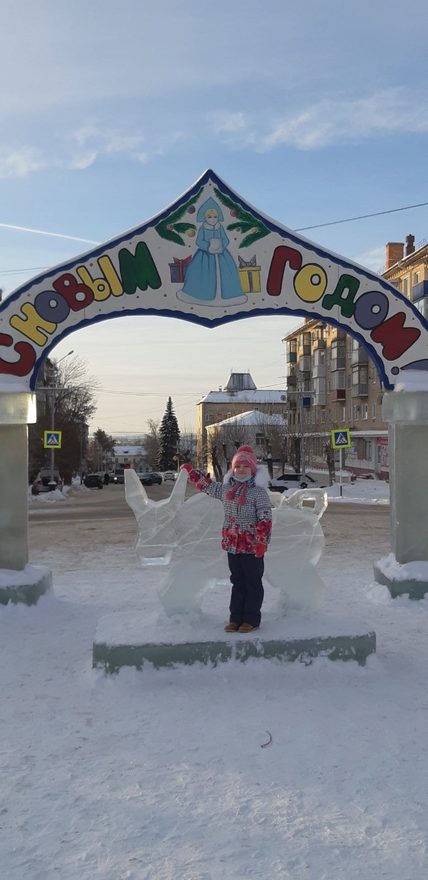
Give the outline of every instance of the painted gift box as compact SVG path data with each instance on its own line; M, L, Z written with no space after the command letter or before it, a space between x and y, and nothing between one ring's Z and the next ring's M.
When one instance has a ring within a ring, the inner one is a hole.
M181 259L174 257L172 263L169 263L171 280L172 283L184 283L186 269L192 258L191 256L187 257L188 258Z
M238 256L238 260L239 264L238 268L240 279L242 289L244 293L257 293L261 292L261 267L256 264L256 254L252 259L246 262L241 256Z

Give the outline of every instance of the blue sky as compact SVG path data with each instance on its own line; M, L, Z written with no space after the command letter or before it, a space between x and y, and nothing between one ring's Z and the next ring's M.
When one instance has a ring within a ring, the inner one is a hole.
M124 0L119 4L104 0L63 2L3 0L0 13L2 44L0 56L0 285L7 295L43 267L50 267L89 248L71 236L101 243L148 219L177 198L208 166L261 211L293 229L428 201L425 181L428 150L427 43L428 10L424 0L393 6L384 0L346 4L339 0L309 1L300 7L285 0L194 2ZM258 386L280 387L284 373L283 337L298 320L277 316L245 320L210 331L173 319L134 316L76 332L54 350L58 358L73 348L100 386L95 424L110 432L144 432L148 418L161 418L170 393L183 430L194 428L197 398L227 381L230 370L250 370ZM382 270L386 241L401 241L411 232L419 242L428 237L428 206L304 232L308 238L374 270ZM12 226L58 233L62 238L15 230Z

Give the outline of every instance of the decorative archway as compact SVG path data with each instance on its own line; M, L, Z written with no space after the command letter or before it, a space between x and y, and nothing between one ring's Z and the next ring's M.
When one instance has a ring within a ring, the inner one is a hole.
M176 202L142 225L32 279L9 296L0 307L0 426L3 454L0 470L0 516L6 530L5 551L0 551L0 568L21 569L28 563L26 532L27 492L24 452L27 424L34 420L34 391L38 370L51 349L74 330L125 314L159 314L213 327L231 321L273 313L318 318L345 330L365 346L376 365L384 387L391 391L397 382L408 384L412 374L428 375L428 324L410 301L379 276L311 242L257 211L209 169ZM20 495L8 524L2 507L11 496L11 467L17 468L17 455L26 481L13 486L13 493Z

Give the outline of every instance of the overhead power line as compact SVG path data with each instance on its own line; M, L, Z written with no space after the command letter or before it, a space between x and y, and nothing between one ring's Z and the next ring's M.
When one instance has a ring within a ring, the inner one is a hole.
M295 228L295 232L312 230L371 218L409 210L421 207L428 206L428 202L424 202L411 205L355 216L308 226ZM100 242L77 237L65 234L57 233L26 227L0 223L0 228L4 228L50 236L93 244L100 244ZM18 268L0 270L0 275L8 275L25 273L31 271L42 271L49 268L49 266L40 266L42 267Z
M377 216L381 216L420 207L427 206L428 202L416 204L383 211L366 214L323 223L310 226L302 227L296 229L293 231L302 231L314 229L356 221Z

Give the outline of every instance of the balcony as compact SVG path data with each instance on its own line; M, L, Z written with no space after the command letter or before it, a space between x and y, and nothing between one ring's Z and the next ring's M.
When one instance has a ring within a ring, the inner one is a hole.
M325 365L325 351L316 349L312 356L312 373L313 377L324 377L326 368Z
M296 388L297 382L297 378L295 374L290 374L287 378L287 387L290 388Z
M325 406L326 404L326 394L325 390L319 390L321 391L315 393L313 396L313 405L316 406Z
M368 397L368 383L359 383L352 386L352 390L351 392L352 398L361 397Z
M352 365L359 364L368 364L368 353L366 349L360 344L359 344L357 348L353 348L351 356L351 361Z
M312 375L314 379L318 378L319 379L324 379L326 375L325 363L320 363L318 364L314 364L312 372Z
M425 281L420 282L412 287L412 298L413 302L417 302L425 297L428 297L428 280L423 280Z
M304 355L299 358L299 362L298 364L300 372L305 372L310 373L311 369L311 359L310 355Z
M330 364L330 368L332 372L345 369L345 367L346 359L344 355L343 356L339 356L335 358L331 358Z
M297 352L295 351L289 351L287 355L287 362L291 364L296 364L297 362Z
M334 401L345 400L346 398L346 390L347 389L344 388L340 389L336 389L331 392L331 399Z

